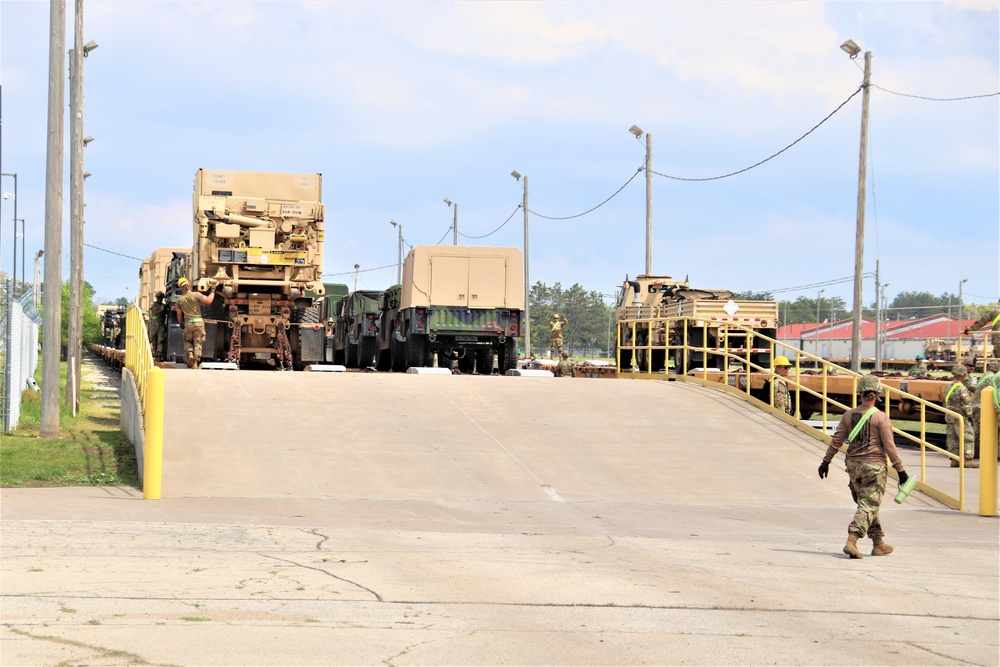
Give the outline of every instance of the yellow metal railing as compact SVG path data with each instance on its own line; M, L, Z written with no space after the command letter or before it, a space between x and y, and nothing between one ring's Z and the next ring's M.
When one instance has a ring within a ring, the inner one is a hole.
M648 318L618 322L616 362L621 370L624 352L632 371L626 377L653 379L671 378L725 389L761 406L827 444L833 439L827 432L831 414L838 414L857 406L857 383L862 375L833 364L821 358L789 346L743 325L688 317ZM895 427L893 432L920 447L920 473L917 488L939 501L961 510L965 509L965 471L964 458L926 441L928 413L938 413L940 421L950 417L957 420L958 452L964 452L964 416L927 400L883 383L886 413L890 412L894 401L906 401L920 412L910 420L919 423L919 437ZM767 352L766 359L771 360L778 354L788 357L795 372L784 378L795 397L795 406L801 406L803 394L819 400L822 430L815 428L774 408L774 378L778 377L770 366L765 367L753 362L753 356L762 352ZM929 451L959 462L959 481L958 496L953 496L928 481L927 455ZM762 401L751 395L753 373L765 374L770 382L768 401ZM819 386L816 390L800 383L805 364L819 371ZM720 368L709 368L706 362L710 357L722 362ZM841 402L832 395L850 395L850 405ZM849 379L849 391L844 391L842 379ZM702 360L701 366L692 367L693 360ZM667 342L654 344L653 338ZM840 391L832 392L835 384Z
M139 400L139 406L143 419L143 468L141 472L144 499L159 499L161 494L164 393L164 383L163 370L155 366L148 335L147 325L139 308L133 304L129 306L126 313L125 366L133 375Z

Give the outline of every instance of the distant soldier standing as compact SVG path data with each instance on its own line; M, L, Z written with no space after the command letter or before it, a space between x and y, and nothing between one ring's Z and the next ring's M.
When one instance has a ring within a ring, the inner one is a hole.
M563 343L563 330L568 324L568 319L563 315L552 313L549 318L548 323L551 329L551 340L550 344L551 348L550 355L553 358L557 358L562 351Z
M915 364L908 372L908 376L920 376L928 374L928 365L923 355L917 354L915 357Z
M188 280L182 277L178 281L178 286L182 293L178 301L178 306L181 315L180 320L181 326L184 332L183 336L188 368L196 368L201 360L202 347L205 339L205 332L203 319L201 313L201 304L212 304L215 298L215 292L204 294L192 291Z
M1000 362L996 361L991 361L986 363L986 371L979 381L973 393L972 403L973 413L973 425L975 437L975 448L979 449L981 434L981 396L984 389L994 384L997 370L1000 370Z
M557 377L573 377L574 369L574 363L569 358L569 354L566 350L561 353L561 360L557 365L555 375Z
M166 327L166 322L165 322L167 309L163 301L165 295L161 290L155 293L155 302L150 306L149 313L150 318L149 329L149 340L151 345L153 357L155 361L162 361L165 355Z
M973 422L972 397L964 382L969 371L963 364L957 364L952 367L953 380L945 392L944 404L946 408L961 415L963 419L964 449L964 454L959 453L958 419L950 415L946 416L946 426L947 451L957 456L964 456L966 467L979 468L979 463L973 460L975 437ZM951 466L956 468L960 465L957 460L952 460Z
M890 418L874 406L882 390L879 378L869 375L858 381L858 393L862 400L861 404L843 415L818 471L820 479L827 478L830 464L843 443L847 441L846 468L849 478L849 487L857 504L855 516L848 528L848 539L842 551L853 559L861 559L862 555L856 541L866 535L873 540L872 556L881 556L893 553L893 547L884 542L884 532L879 521L879 509L885 490L887 475L886 457L888 457L898 474L900 486L907 481L908 476L895 446Z
M774 387L774 407L790 415L792 414L792 405L787 380L791 363L786 356L777 356L774 361L774 371L778 377L775 378Z

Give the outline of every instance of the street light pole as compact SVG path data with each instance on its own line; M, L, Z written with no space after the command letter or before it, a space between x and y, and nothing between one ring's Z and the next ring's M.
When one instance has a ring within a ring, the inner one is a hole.
M651 241L652 223L652 173L651 169L652 151L652 147L651 134L645 132L645 140L646 154L645 165L646 187L646 220L645 275L652 275L652 269L651 265L652 259ZM629 132L635 135L637 139L641 139L644 133L642 129L635 125L629 127Z
M968 282L969 278L964 278L959 283L958 323L957 342L956 362L961 363L962 355L962 349L961 345L962 339L962 333L964 329L962 322L963 322L963 289L964 283Z
M398 247L397 270L397 284L402 284L401 275L403 242L402 229L402 225L394 220L390 220L391 225L398 228Z
M853 319L852 336L851 371L860 372L861 323L862 317L862 276L863 270L866 179L869 107L872 51L865 51L864 56L864 77L862 87L862 113L860 146L856 224ZM860 47L852 40L848 40L840 47L854 59L860 52Z
M17 263L16 250L17 243L16 245L17 236L16 231L17 227L18 185L18 178L17 173L3 173L2 176L12 177L14 180L14 191L12 195L14 202L14 231L13 254L13 271L11 275L12 280L16 285L16 267ZM3 198L7 199L7 193L5 193Z
M821 294L825 292L825 289L820 289L817 294L816 315L816 328L814 334L814 338L816 346L815 353L816 351L816 356L820 356L819 351L819 337L818 339L819 331L820 307L820 298Z
M524 338L525 342L524 355L527 360L531 355L530 322L530 285L529 262L529 226L528 203L528 176L523 176L523 199L522 203L524 222L524 291ZM515 170L510 173L519 182L522 178L520 173Z
M446 198L443 200L449 207L453 207L453 213L454 213L452 229L453 231L453 244L458 246L458 233L457 229L458 205L457 203L453 203L450 199Z

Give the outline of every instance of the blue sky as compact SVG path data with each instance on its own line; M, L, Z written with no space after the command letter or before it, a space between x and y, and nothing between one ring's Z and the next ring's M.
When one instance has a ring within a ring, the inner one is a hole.
M360 263L359 288L382 289L395 282L398 220L408 245L451 241L452 210L442 200L457 201L460 243L523 246L522 185L509 176L513 169L529 177L530 280L608 293L645 267L645 177L640 173L618 195L589 214L560 221L595 207L621 188L645 162L645 146L627 131L633 123L652 134L652 171L682 178L710 178L749 167L800 138L860 88L863 56L852 62L838 46L849 37L873 55L864 270L879 261L889 300L900 291L956 292L963 277L965 302L993 302L1000 293L998 234L1000 227L1000 96L948 102L921 99L988 95L1000 91L998 2L139 2L87 0L84 11L84 40L100 44L85 61L85 134L96 138L85 150L86 186L85 277L101 300L136 294L139 261L158 247L190 245L192 179L197 168L323 173L326 214L325 281L353 283L353 266ZM696 183L652 176L653 273L688 278L697 287L763 291L811 285L853 276L861 106L860 94L798 144L763 165L733 177ZM0 76L3 88L3 172L18 172L19 216L26 220L28 266L43 242L49 2L0 1ZM0 213L0 270L10 273L13 208L6 200ZM68 156L64 206L63 280L69 276ZM850 279L824 292L851 302ZM67 0L67 49L73 45L73 2ZM865 279L864 302L874 301L874 281ZM777 295L815 297L817 287Z

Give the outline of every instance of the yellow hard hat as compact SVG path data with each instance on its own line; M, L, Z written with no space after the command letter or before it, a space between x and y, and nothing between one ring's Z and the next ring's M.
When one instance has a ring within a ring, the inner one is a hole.
M185 277L181 277L178 281L178 286L182 286L187 284L190 282Z
M789 367L793 365L786 356L776 356L773 364L775 367L784 366L789 366Z

